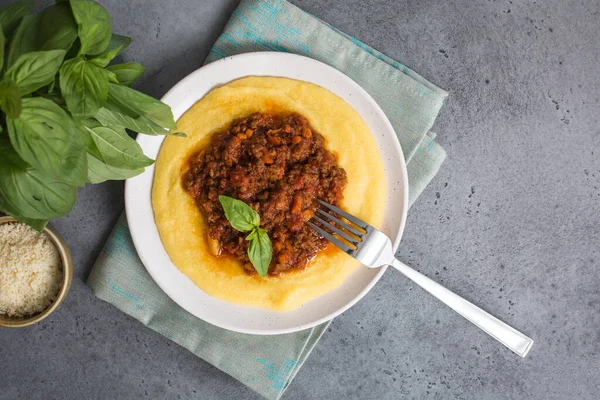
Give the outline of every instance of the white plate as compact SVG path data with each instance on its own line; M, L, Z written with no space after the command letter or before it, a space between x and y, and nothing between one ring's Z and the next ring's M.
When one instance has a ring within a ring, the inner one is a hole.
M151 201L151 190L155 166L147 167L143 174L127 180L125 194L127 220L138 255L152 277L164 292L180 306L200 319L220 327L234 331L252 334L279 334L293 332L313 327L335 317L352 306L369 291L385 272L385 268L373 269L360 266L336 289L309 302L299 309L289 312L279 312L253 307L240 306L209 296L199 288L172 263L161 242L154 219ZM339 96L358 111L375 137L384 165L387 188L383 231L393 239L394 250L398 247L405 224L408 205L408 180L404 157L393 128L384 113L371 97L355 82L337 70L316 60L292 54L271 52L257 52L228 57L207 65L190 74L171 89L161 100L171 107L176 120L198 100L213 88L245 76L268 76L285 77L310 82L325 88ZM148 157L156 158L164 137L158 136L139 135L137 140ZM362 193L351 194L346 192L345 196L366 195Z

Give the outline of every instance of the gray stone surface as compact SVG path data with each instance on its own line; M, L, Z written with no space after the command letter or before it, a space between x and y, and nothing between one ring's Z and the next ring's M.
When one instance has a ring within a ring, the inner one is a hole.
M527 359L518 358L401 276L391 270L364 300L334 321L284 397L288 399L326 398L371 399L425 398L440 399L596 399L600 390L600 223L600 50L597 33L600 10L598 1L499 1L495 2L359 0L347 1L293 0L297 5L408 65L451 93L435 128L449 155L441 171L411 210L399 254L400 258L533 337L537 341ZM65 304L43 323L21 330L0 329L0 399L100 398L258 399L257 395L220 371L92 295L83 282L123 205L122 183L109 183L82 189L72 215L53 223L70 242L76 265L75 280ZM142 62L149 70L137 87L157 97L200 64L236 5L236 0L187 1L102 1L113 16L115 31L135 38L124 59Z

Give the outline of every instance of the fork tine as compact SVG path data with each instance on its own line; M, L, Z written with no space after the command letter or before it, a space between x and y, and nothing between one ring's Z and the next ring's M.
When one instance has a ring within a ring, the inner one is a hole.
M369 225L365 222L342 210L337 207L336 207L321 200L317 201L323 206L335 212L339 215L363 229L366 230Z
M343 228L350 232L358 237L361 237L365 232L360 231L354 227L344 222L332 215L326 212L321 209L317 209L317 212L323 216L333 221Z
M345 243L344 243L318 226L313 223L309 221L306 223L310 226L325 238L329 241L348 254L352 255L355 249L353 249Z
M315 215L313 218L318 221L327 228L341 236L344 239L355 246L356 246L361 242L361 238L360 236L356 237L354 237L346 232L327 222L321 218Z

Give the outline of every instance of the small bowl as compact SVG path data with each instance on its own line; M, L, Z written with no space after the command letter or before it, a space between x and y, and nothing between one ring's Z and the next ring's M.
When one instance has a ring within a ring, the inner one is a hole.
M45 310L33 315L25 317L10 317L6 315L0 315L0 327L18 328L28 326L36 323L44 319L58 308L65 298L72 282L73 266L71 254L63 238L52 228L47 227L42 231L47 234L57 248L61 258L63 269L63 282L55 300ZM20 222L15 219L7 216L0 216L0 225L5 223Z

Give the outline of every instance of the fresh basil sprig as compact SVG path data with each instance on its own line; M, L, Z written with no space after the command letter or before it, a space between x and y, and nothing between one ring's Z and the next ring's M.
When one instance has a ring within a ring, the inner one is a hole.
M130 38L112 33L111 17L104 7L92 0L58 1L35 14L29 14L35 3L31 1L18 1L7 7L0 7L0 210L41 231L51 218L61 217L69 213L75 201L77 188L86 184L125 179L142 173L153 161L145 156L141 148L125 129L145 134L186 136L182 133L169 132L177 127L170 107L155 99L129 87L146 69L136 62L112 63L130 45Z
M263 277L267 275L272 256L272 245L266 230L260 228L260 216L252 208L242 201L226 196L220 195L219 200L224 210L225 216L233 228L242 232L251 232L245 239L249 241L248 254L249 258L252 264L260 276Z

